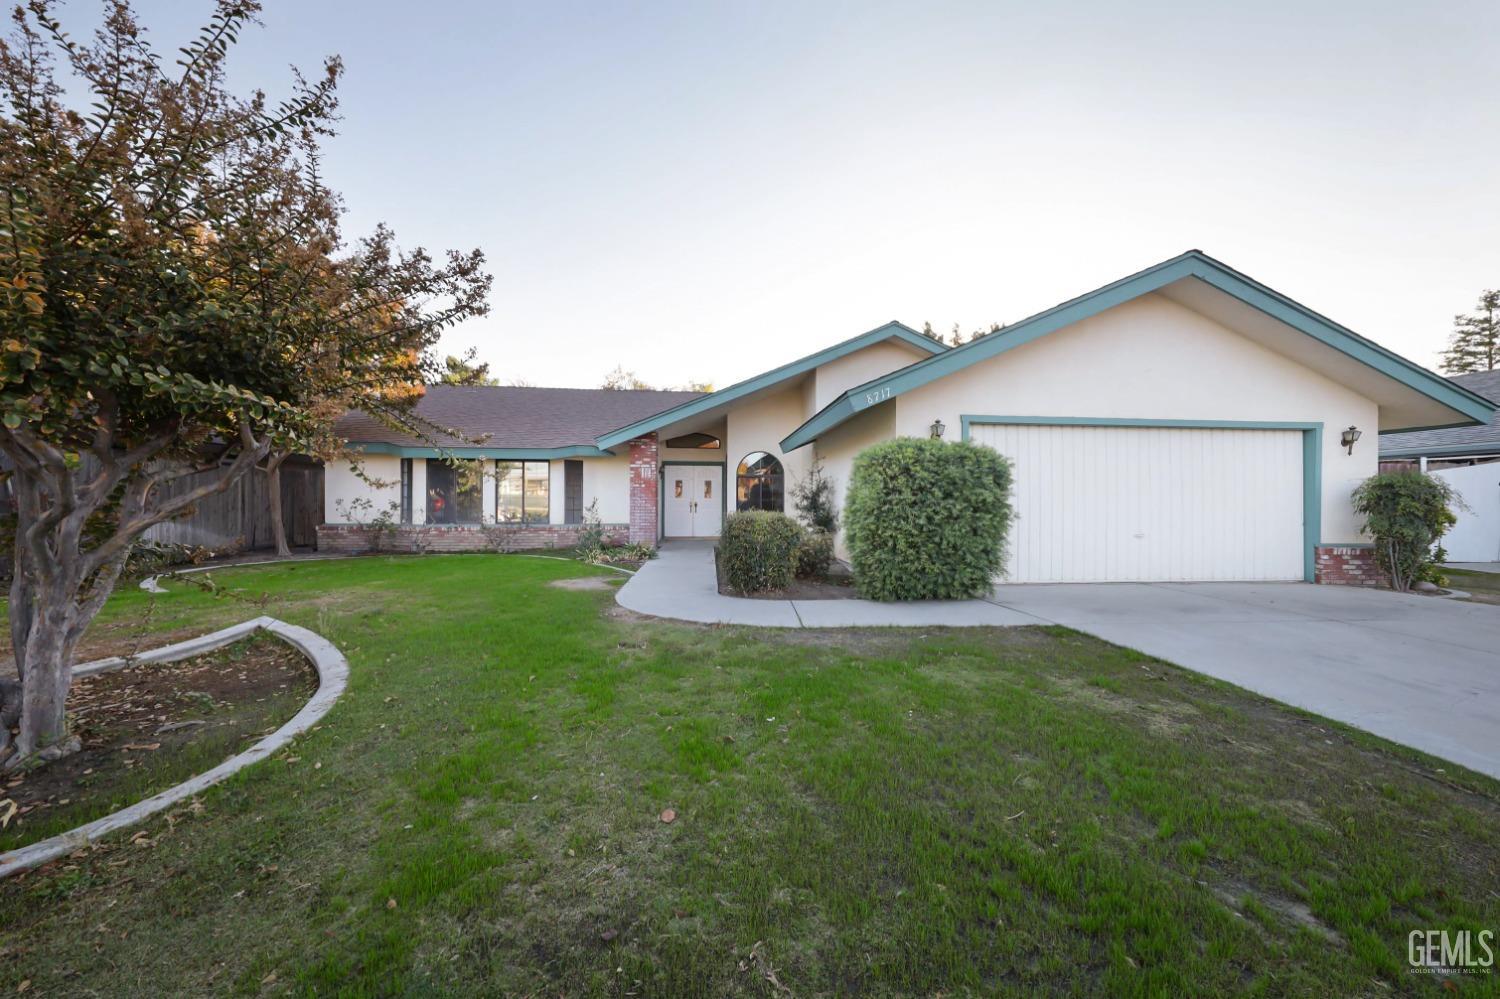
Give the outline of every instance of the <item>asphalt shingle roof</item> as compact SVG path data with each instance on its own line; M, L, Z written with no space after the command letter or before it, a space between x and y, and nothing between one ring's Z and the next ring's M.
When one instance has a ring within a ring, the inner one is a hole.
M487 438L477 445L490 448L551 448L593 444L599 435L645 418L695 398L703 393L674 391L430 385L415 411L418 416L440 427L458 430L470 440L438 435L435 443L447 447L475 446L475 439ZM415 447L432 447L433 441L393 431L367 413L355 409L338 419L335 433L354 444L379 443Z
M1500 452L1500 409L1488 425L1381 435L1380 452L1382 456L1415 454L1429 448L1473 447L1476 453ZM1450 376L1450 381L1500 404L1500 370Z

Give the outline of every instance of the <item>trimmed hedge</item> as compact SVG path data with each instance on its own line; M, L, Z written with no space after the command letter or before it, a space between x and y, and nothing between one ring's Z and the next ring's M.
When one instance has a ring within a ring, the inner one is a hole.
M1011 474L1010 462L991 448L968 442L947 443L933 439L900 438L874 445L855 457L843 519L856 588L862 595L875 600L965 599L986 595L1002 566L1006 539L1013 514L1010 498Z
M725 520L717 550L720 565L729 588L742 592L756 592L785 589L793 583L803 531L797 523L783 514L766 511L747 511L733 514Z

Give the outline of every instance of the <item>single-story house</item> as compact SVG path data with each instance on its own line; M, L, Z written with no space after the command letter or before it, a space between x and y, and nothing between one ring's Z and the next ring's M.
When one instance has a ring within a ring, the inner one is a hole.
M1451 562L1500 562L1500 415L1483 424L1384 434L1379 444L1382 469L1417 468L1447 481L1464 500L1456 512L1457 522L1442 541ZM1454 375L1449 380L1500 405L1500 370Z
M418 409L428 419L486 439L481 446L434 448L430 442L396 436L360 413L346 417L339 430L364 456L364 473L382 482L377 488L346 468L328 468L321 547L348 550L368 543L354 506L400 511L384 535L392 547L434 551L484 548L498 535L508 548L568 544L589 504L617 535L638 542L718 535L725 513L747 508L790 509L790 490L819 459L841 503L855 456L872 443L901 435L959 437L996 448L1013 460L1017 513L1004 578L1024 582L1160 580L1372 581L1371 552L1350 504L1351 490L1377 468L1376 432L1489 423L1496 411L1490 400L1406 360L1194 249L959 347L948 348L895 321L723 389L703 395L512 388L432 389ZM455 494L443 452L484 461L488 482L465 497Z

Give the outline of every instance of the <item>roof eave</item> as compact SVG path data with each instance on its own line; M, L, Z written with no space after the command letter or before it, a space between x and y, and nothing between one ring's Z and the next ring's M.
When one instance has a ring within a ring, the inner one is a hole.
M885 340L896 339L935 355L948 351L946 346L898 322L893 321L820 351L788 363L772 370L601 435L594 441L601 450L609 450L651 431L705 412L804 373L830 361Z
M359 443L349 442L349 447L367 454L390 455L406 458L544 460L589 457L609 457L611 453L592 445L570 445L548 448L537 448L490 446L466 446L444 447L398 445L379 442Z
M1192 250L1034 315L1007 328L854 387L788 436L782 446L801 447L868 406L881 404L946 375L1014 349L1043 336L1185 278L1198 279L1394 379L1470 420L1455 426L1486 424L1493 418L1497 407L1490 400L1419 366L1261 284L1197 250ZM838 419L823 419L837 407L844 415Z
M1420 446L1406 446L1389 449L1382 449L1379 453L1380 460L1454 456L1481 456L1500 455L1500 441L1483 441L1469 443Z

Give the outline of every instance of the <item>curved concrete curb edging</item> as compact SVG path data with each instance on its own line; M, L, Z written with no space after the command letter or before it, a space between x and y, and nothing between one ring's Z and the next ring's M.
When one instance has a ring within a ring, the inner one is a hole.
M174 576L202 572L268 565L329 561L371 557L370 555L351 555L305 556L282 559L270 559L193 567L165 572L145 578L138 584L140 589L152 594L165 595L170 592L161 585L161 581ZM525 553L507 553L526 557L571 562L580 561L562 557ZM634 575L634 571L615 566L596 563L583 563L609 569L629 575Z
M510 553L523 557L569 562L575 562L581 565L588 565L600 568L608 569L631 576L635 575L636 570L631 570L609 564L584 562L580 560L556 556L543 555L528 553Z
M129 657L113 657L84 664L74 670L74 676L93 675L140 663L170 662L195 656L231 643L258 630L267 631L301 651L313 663L318 675L318 689L297 714L274 732L210 770L130 806L70 831L0 855L0 878L28 870L68 854L105 835L134 824L208 788L280 749L323 717L348 686L348 662L332 643L308 629L263 616L202 636Z
M159 581L165 578L185 574L256 566L340 560L369 557L366 555L305 555L279 559L266 559L199 566L173 570L145 578L139 584L139 588L149 593L165 595L170 592L161 586Z

